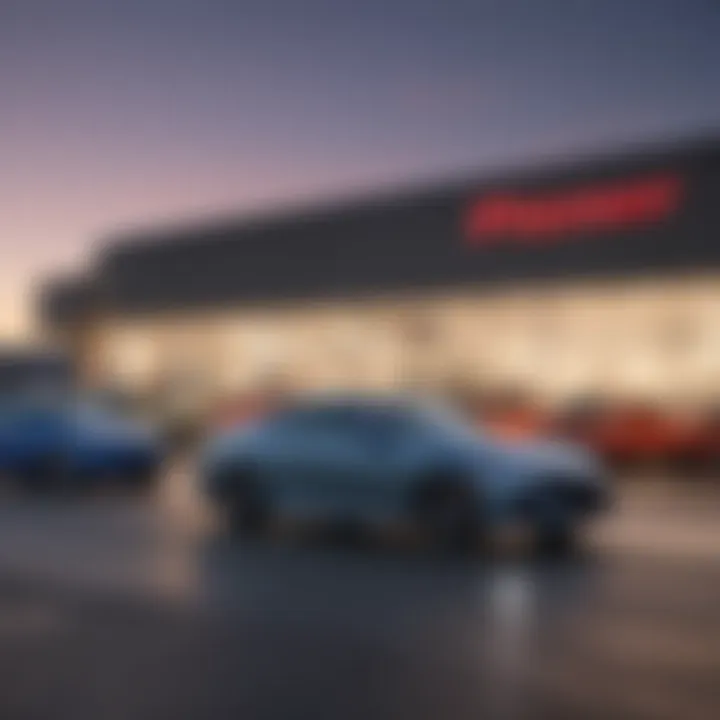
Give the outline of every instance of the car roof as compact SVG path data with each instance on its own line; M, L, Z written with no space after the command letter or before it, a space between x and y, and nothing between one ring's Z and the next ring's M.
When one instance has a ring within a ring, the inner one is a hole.
M290 409L311 409L315 410L344 408L353 409L366 409L371 410L375 409L388 410L413 411L419 407L417 400L413 400L410 396L337 393L328 392L304 396L299 398L289 405Z
M311 395L299 398L277 414L309 413L340 410L368 412L375 412L387 416L430 419L453 418L458 419L457 414L446 404L436 399L418 396L409 393L405 395L375 394L324 393Z

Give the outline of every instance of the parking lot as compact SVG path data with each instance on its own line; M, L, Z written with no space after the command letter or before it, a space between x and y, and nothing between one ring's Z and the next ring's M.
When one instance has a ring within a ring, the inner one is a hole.
M650 478L620 484L615 511L591 534L585 551L573 558L551 561L522 557L449 558L422 551L392 536L350 546L312 537L288 527L261 541L242 541L225 534L195 492L192 473L179 464L151 497L104 495L73 500L6 496L0 507L0 712L1 718L93 718L352 717L477 718L489 711L495 717L717 718L720 697L720 485L669 483Z

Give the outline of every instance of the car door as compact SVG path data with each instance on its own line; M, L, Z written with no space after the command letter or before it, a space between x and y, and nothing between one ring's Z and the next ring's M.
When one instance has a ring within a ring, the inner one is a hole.
M304 409L290 411L270 421L262 433L255 449L263 483L275 502L282 508L295 512L304 510L312 506L314 497L322 494L322 484L324 479L321 475L323 449L327 443L316 411Z
M319 409L298 414L276 431L278 440L272 463L274 469L272 483L282 499L294 509L316 513L339 514L356 513L374 479L374 466L368 435L362 432L365 424L360 416L350 408L331 407Z
M375 407L350 407L337 409L327 415L321 429L321 450L318 454L317 476L321 481L322 487L339 512L349 515L362 515L382 510L397 484L394 479L398 449L402 434L402 426L392 414Z

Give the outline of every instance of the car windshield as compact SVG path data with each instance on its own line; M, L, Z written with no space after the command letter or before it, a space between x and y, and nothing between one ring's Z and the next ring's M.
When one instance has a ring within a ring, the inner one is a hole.
M297 406L276 417L273 422L275 426L285 428L306 427L329 428L368 433L393 434L433 431L459 432L464 428L461 418L446 407L431 403L378 401L363 400L359 401L312 403Z

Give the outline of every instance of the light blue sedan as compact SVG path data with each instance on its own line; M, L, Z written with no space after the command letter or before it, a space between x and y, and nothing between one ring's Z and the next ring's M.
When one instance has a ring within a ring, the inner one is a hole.
M322 398L305 402L252 425L230 430L208 441L201 458L201 473L207 493L238 529L258 532L277 514L342 521L408 521L434 540L451 546L469 547L497 527L520 521L531 527L543 548L568 548L579 525L604 508L608 494L602 471L595 459L580 449L561 443L508 444L479 434L449 413L402 400L360 398Z
M33 400L14 398L0 402L0 475L12 479L26 489L81 488L102 480L119 480L139 487L148 485L154 478L162 458L160 443L153 432L103 407L69 399L44 402Z

